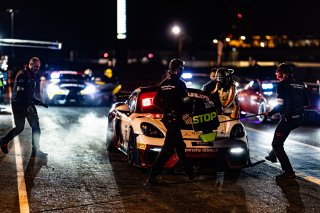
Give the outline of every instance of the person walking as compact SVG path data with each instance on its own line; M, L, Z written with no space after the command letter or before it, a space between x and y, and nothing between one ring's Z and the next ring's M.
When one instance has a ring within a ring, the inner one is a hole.
M14 119L15 127L8 132L0 141L1 145L1 149L4 154L7 154L9 151L8 147L8 143L16 136L20 134L24 129L25 123L26 118L32 129L32 156L41 155L47 155L40 150L40 146L39 141L41 132L39 123L39 119L35 105L41 105L47 108L48 106L42 103L34 97L35 90L36 86L36 75L40 68L41 63L39 57L32 57L29 61L28 65L23 69L17 73L14 83L11 101L12 110Z
M163 181L160 175L162 169L165 164L170 157L176 152L176 153L186 172L191 181L194 177L193 170L191 166L187 163L185 154L185 150L186 146L182 138L181 131L182 121L182 116L184 112L184 103L188 98L185 82L180 79L183 70L184 61L177 59L171 59L169 66L169 76L164 80L160 84L160 86L154 98L154 105L158 106L164 114L162 120L167 130L165 140L160 152L154 162L151 169L149 177L146 183L157 185L166 185L167 183Z
M277 176L276 175L276 179L292 179L296 177L296 176L288 157L284 149L284 143L291 131L297 128L301 125L303 121L304 111L304 106L309 106L309 99L307 93L306 88L303 82L297 81L294 77L293 72L291 68L288 64L282 63L277 67L276 73L276 77L280 81L277 87L277 98L278 104L269 112L264 113L265 116L271 116L277 113L281 113L281 118L275 130L273 139L272 144L272 151L264 158L272 162L277 162L277 157L281 165L283 173Z

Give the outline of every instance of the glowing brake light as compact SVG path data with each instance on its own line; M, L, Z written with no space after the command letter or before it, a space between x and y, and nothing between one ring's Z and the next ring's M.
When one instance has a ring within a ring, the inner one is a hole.
M143 99L142 100L142 106L145 107L149 106L153 104L153 98L145 98Z

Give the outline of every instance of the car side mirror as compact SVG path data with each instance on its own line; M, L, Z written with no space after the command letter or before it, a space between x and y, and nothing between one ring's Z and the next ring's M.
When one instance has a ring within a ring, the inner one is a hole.
M127 113L125 114L130 113L130 109L129 109L128 105L124 104L120 106L117 108L118 111L122 113Z

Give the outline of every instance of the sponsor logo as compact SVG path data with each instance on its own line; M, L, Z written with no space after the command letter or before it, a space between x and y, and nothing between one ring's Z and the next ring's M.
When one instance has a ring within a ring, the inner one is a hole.
M214 142L191 142L192 146L214 146L213 143Z
M209 122L213 120L217 117L217 113L216 112L213 112L204 114L201 115L193 116L193 124L197 124L207 122Z
M213 152L211 153L215 152L218 152L218 149L214 148L187 148L186 147L185 152L194 153L208 153Z

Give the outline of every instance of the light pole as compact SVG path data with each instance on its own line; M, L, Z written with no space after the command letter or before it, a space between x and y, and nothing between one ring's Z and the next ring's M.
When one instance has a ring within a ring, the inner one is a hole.
M179 26L176 25L172 27L171 32L177 37L176 40L177 38L176 43L177 46L176 49L177 47L176 52L176 57L179 58L180 56L180 55L182 48L182 42L180 37L181 29Z
M10 13L11 19L11 39L15 38L14 37L14 17L15 13L18 13L19 11L15 9L9 9L5 10L9 13ZM11 56L14 57L14 50L12 45L11 50Z

